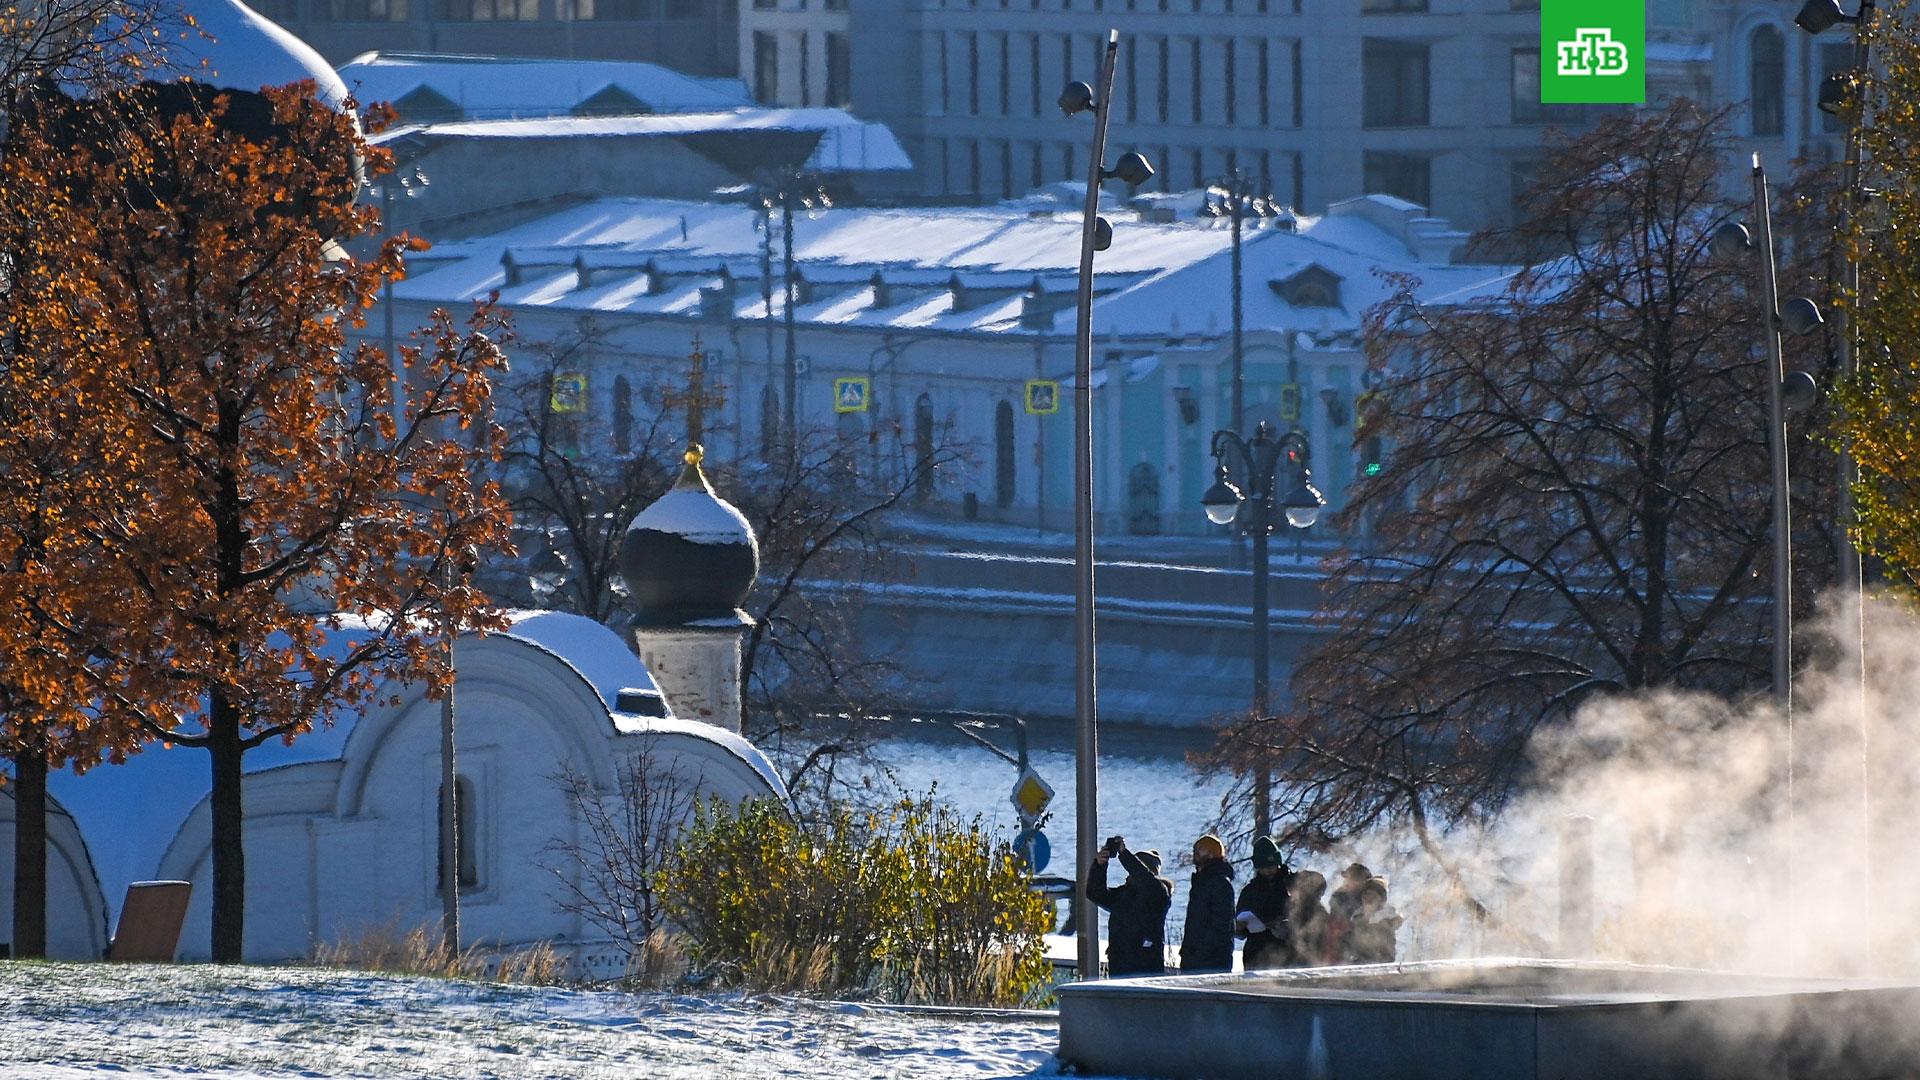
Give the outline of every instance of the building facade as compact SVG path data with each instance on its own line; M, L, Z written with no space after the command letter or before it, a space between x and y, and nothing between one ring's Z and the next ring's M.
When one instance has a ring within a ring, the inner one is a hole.
M1175 191L1213 182L1236 170L1283 201L1310 213L1366 192L1395 195L1468 229L1509 221L1555 130L1579 130L1605 115L1610 107L1541 105L1538 0L827 0L740 0L740 70L760 101L790 105L848 95L855 111L892 126L918 165L913 198L987 202L1086 173L1086 121L1062 117L1054 102L1068 80L1095 81L1106 29L1122 32L1110 146L1145 152L1160 171L1154 186ZM1812 107L1821 73L1845 61L1844 36L1814 42L1791 26L1795 0L1739 5L1718 0L1657 0L1649 6L1649 100L1679 97L1739 107L1739 130L1779 164L1830 144L1834 125Z
M257 11L297 34L335 65L371 50L640 61L665 64L692 75L727 76L736 75L737 0L256 0Z
M1071 524L1073 311L1079 218L1072 186L1054 195L991 208L839 209L795 217L794 407L802 434L837 434L867 448L856 465L887 482L944 446L961 453L914 493L925 512L1063 530ZM712 376L727 387L725 405L707 411L707 443L720 461L778 454L788 365L780 256L762 261L769 224L750 208L654 199L606 199L484 236L445 242L411 261L409 277L395 288L397 323L412 327L436 307L454 307L494 293L513 314L523 351L568 357L567 384L581 389L568 421L580 453L625 454L661 396L683 386L696 335ZM1230 229L1151 202L1140 210L1111 206L1118 234L1095 274L1096 505L1103 533L1206 534L1198 499L1213 479L1210 434L1232 424ZM1354 438L1355 405L1368 377L1359 335L1365 310L1387 295L1381 272L1412 272L1436 295L1502 277L1504 269L1448 263L1465 238L1406 202L1375 196L1338 205L1320 219L1273 218L1248 229L1244 246L1246 428L1262 420L1308 436L1315 478L1336 510L1373 452Z

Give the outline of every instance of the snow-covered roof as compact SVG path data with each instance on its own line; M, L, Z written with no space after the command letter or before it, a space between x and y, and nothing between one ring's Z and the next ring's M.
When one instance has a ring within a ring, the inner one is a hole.
M337 105L348 97L346 85L318 52L287 30L237 0L181 0L180 13L193 21L168 48L166 60L183 76L216 86L251 91L312 79L321 98Z
M364 101L397 102L425 88L450 102L469 119L569 116L596 99L605 100L617 92L639 103L639 110L657 113L724 110L752 104L746 85L738 79L695 78L656 64L634 61L570 60L375 51L355 57L339 67L339 76Z
M913 163L886 125L860 120L842 109L745 107L726 110L661 114L597 116L556 116L516 119L471 120L401 125L375 138L374 142L607 138L651 138L760 132L817 133L821 139L803 166L810 170L824 172L908 170Z
M204 749L152 745L121 765L102 765L79 777L66 771L49 777L50 789L80 825L109 907L116 912L129 883L149 877L184 821L209 790L210 761ZM616 711L621 689L658 690L651 674L615 632L590 619L563 612L527 610L507 612L510 626L488 638L512 640L558 658L591 685L607 709L611 730L621 735L684 734L716 744L751 767L782 798L786 791L773 766L759 750L737 734L710 724L672 717L646 717ZM247 753L243 764L248 775L299 764L341 760L360 714L349 710L336 713L330 724L319 726L289 743L272 739Z
M816 284L796 306L795 319L812 324L961 332L1071 332L1072 306L1025 294L1022 285L1071 282L1076 273L1081 229L1078 212L1034 213L1024 203L975 208L836 208L795 221L795 256L801 277ZM504 308L711 318L701 292L721 283L720 266L754 263L763 239L753 207L638 197L595 200L485 236L443 243L433 250L437 261L395 285L399 298L435 304L469 302L498 290ZM1422 292L1450 293L1507 273L1507 267L1449 264L1435 256L1459 236L1415 206L1380 205L1370 198L1341 203L1325 216L1288 219L1295 226L1251 229L1244 242L1246 324L1249 329L1296 330L1322 335L1357 333L1366 309L1389 294L1382 273L1410 272L1423 282ZM1179 336L1179 326L1222 333L1231 321L1230 232L1225 223L1130 221L1116 211L1114 244L1096 262L1095 326L1099 333L1153 337ZM1264 283L1290 276L1311 264L1340 279L1340 306L1294 306ZM735 317L751 320L769 315L759 290L734 290ZM955 277L963 291L972 282L997 284L1005 295L955 297ZM653 281L645 267L650 260L687 269ZM596 266L631 266L583 274L574 259L589 252ZM779 318L785 290L776 290L770 313ZM547 257L532 265L524 257L536 250ZM512 251L513 274L503 262Z

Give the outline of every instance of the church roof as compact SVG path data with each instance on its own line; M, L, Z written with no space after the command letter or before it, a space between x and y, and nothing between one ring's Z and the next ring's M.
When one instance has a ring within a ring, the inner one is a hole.
M192 18L196 26L181 30L181 38L173 47L169 58L183 76L218 87L252 91L313 79L320 97L337 106L348 97L346 84L317 51L296 36L237 0L182 0L182 13Z
M188 815L208 793L210 770L208 754L199 748L150 746L121 765L100 765L82 777L65 771L49 777L50 789L79 824L110 909L116 913L129 883L151 876ZM756 771L782 797L786 788L764 755L739 735L700 721L636 716L615 711L620 689L658 690L645 666L612 630L580 615L548 611L508 611L510 627L487 637L511 640L558 658L591 685L607 708L612 731L619 734L677 733L716 743ZM288 744L274 739L248 752L243 765L249 776L294 765L341 760L360 713L348 709Z

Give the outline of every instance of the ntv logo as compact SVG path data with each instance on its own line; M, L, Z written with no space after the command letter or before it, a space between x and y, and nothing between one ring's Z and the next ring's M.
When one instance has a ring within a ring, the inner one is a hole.
M1582 28L1575 31L1574 40L1557 42L1557 74L1564 77L1581 76L1617 76L1626 74L1629 66L1629 52L1626 44L1614 40L1610 30L1603 28Z

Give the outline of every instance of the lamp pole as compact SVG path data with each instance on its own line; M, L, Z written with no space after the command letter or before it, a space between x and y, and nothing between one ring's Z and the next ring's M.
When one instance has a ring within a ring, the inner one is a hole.
M1097 713L1094 584L1092 334L1093 256L1112 245L1112 226L1098 215L1101 184L1114 177L1135 188L1155 175L1151 164L1140 153L1124 153L1111 171L1104 164L1113 80L1117 59L1119 31L1110 30L1101 63L1097 89L1080 82L1069 83L1058 101L1065 115L1092 111L1095 121L1083 215L1076 309L1075 366L1076 769L1076 839L1077 867L1082 879L1075 891L1074 911L1078 932L1078 965L1082 978L1097 977L1099 971L1098 924L1094 907L1085 890L1085 879L1093 869L1098 837L1097 804Z
M449 958L460 955L461 942L458 868L459 864L458 793L455 730L455 655L456 631L451 613L443 609L449 682L441 702L439 819L441 840L439 879L442 896L443 945ZM450 559L443 567L443 587L451 592L457 570Z
M1228 525L1236 519L1243 503L1250 504L1252 516L1247 525L1253 540L1253 712L1257 718L1266 715L1270 702L1270 570L1268 562L1269 537L1277 524L1273 516L1276 503L1283 508L1289 525L1302 530L1314 524L1325 499L1310 481L1310 445L1305 435L1296 430L1277 437L1269 424L1262 421L1250 440L1229 428L1214 432L1211 447L1216 463L1216 482L1201 499L1208 516L1215 524ZM1271 768L1261 753L1254 769L1254 830L1257 837L1271 834ZM1275 493L1282 463L1292 471L1292 482L1284 498ZM1248 486L1243 492L1228 479L1236 470Z
M1100 971L1098 917L1084 882L1095 867L1095 850L1099 846L1097 796L1097 705L1094 561L1092 343L1093 262L1099 223L1098 214L1119 33L1110 29L1094 98L1094 127L1084 205L1077 291L1075 354L1075 463L1076 801L1076 866L1083 881L1075 891L1078 972L1082 978L1097 978Z

